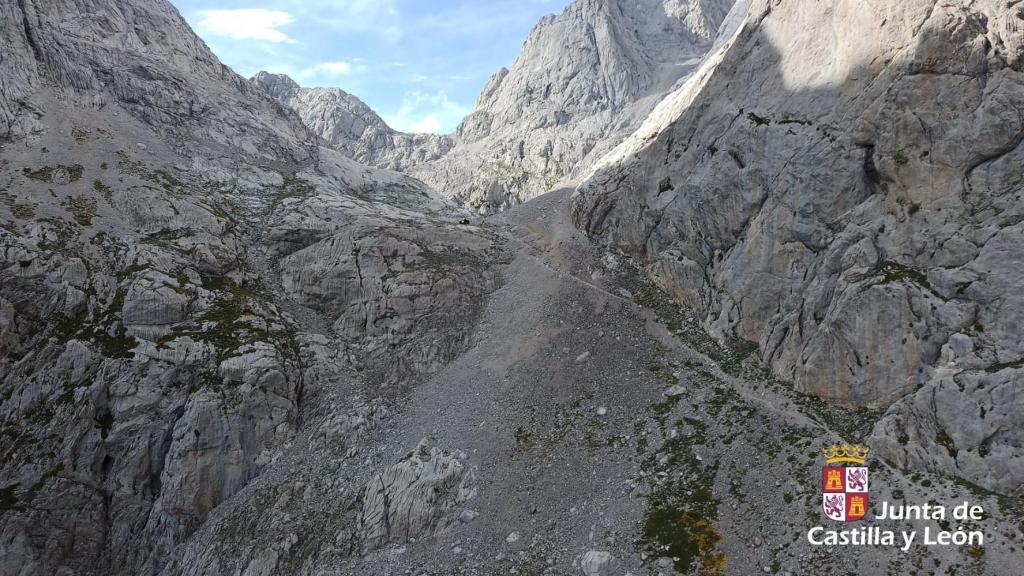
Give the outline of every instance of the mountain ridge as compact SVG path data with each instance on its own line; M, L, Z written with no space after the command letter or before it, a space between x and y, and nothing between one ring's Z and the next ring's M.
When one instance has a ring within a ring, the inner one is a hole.
M739 0L728 14L716 0L578 1L565 16L544 19L518 68L498 72L481 95L490 112L470 119L433 187L406 174L357 163L322 134L363 135L376 120L343 91L309 91L305 97L325 104L319 130L286 104L304 93L285 78L243 79L219 62L166 0L21 0L0 5L0 395L0 575L254 576L348 574L778 574L923 571L1004 575L1018 567L1022 532L1021 281L1024 271L1021 165L1024 34L1021 3ZM808 528L843 529L822 506L822 447L849 441L870 445L870 501L979 505L986 514L962 529L984 534L984 546L818 546ZM524 172L537 160L529 145L605 133L565 179L583 183L528 199L541 172L496 174L484 164L517 158ZM387 162L403 138L380 128L385 146L363 150ZM525 126L496 119L517 107L528 110ZM438 184L455 177L488 196ZM573 73L582 69L610 72L597 83ZM570 105L588 117L560 122Z
M405 135L389 128L357 98L331 89L305 89L290 93L281 102L294 108L326 141L361 162L407 172L463 205L483 213L495 212L577 178L605 151L627 135L672 85L687 75L712 42L732 0L645 0L639 3L608 0L576 0L559 15L544 16L531 32L516 62L492 75L478 97L476 107L450 136ZM354 116L359 119L357 130L349 131ZM261 73L258 77L270 81L271 76ZM644 46L658 46L658 51L650 51Z

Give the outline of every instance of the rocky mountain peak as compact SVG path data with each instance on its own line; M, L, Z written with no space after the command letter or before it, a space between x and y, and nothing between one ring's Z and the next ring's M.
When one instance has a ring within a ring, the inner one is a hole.
M261 72L252 78L251 82L283 105L296 111L310 129L333 147L352 159L365 164L396 170L406 170L415 164L436 159L448 151L452 145L451 138L426 134L404 134L393 129L375 112L357 97L338 88L302 88L288 76Z
M533 29L512 67L499 69L482 89L473 112L459 125L453 137L400 134L392 130L358 99L335 89L308 88L295 93L277 86L278 80L264 74L254 79L284 104L295 109L311 128L338 149L364 163L405 171L423 180L440 192L481 213L497 211L578 178L595 161L639 125L651 108L677 82L688 75L711 44L733 0L643 0L635 3L615 0L576 0L560 14L545 16Z
M720 338L750 340L773 371L805 392L845 406L886 411L873 439L878 452L899 463L957 472L991 489L1021 490L1024 468L1017 439L998 431L1022 427L1020 413L1000 408L1004 392L1020 381L1024 347L1014 334L1024 301L1010 285L1019 280L1024 264L1022 226L1018 162L1024 154L1024 77L1019 66L1021 4L997 2L774 2L752 1L743 24L733 27L695 75L664 100L640 128L579 187L574 206L576 221L594 237L639 257L664 289L705 314L705 325Z
M264 71L259 71L251 80L270 95L273 98L286 106L291 106L292 102L297 98L302 88L292 78L285 74L276 74Z
M644 0L637 2L609 0L579 0L569 5L561 14L544 17L531 32L514 64L495 73L479 96L476 108L456 130L457 144L451 152L430 165L413 167L410 172L474 209L488 212L502 209L579 177L592 163L639 125L651 108L675 83L689 74L716 37L717 30L732 5L732 0ZM466 177L470 174L485 174L485 179Z
M720 0L647 0L628 2L612 0L582 0L569 5L561 15L544 17L535 27L524 44L521 54L508 72L495 75L481 97L478 109L489 112L501 121L512 122L520 117L513 110L530 112L539 109L561 110L575 114L625 107L655 89L665 90L682 75L678 68L689 58L700 56L714 37L732 2Z

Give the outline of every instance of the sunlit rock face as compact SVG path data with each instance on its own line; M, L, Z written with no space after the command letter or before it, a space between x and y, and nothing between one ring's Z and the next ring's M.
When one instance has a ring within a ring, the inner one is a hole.
M251 81L264 90L283 105L296 111L308 127L332 147L360 163L392 170L405 171L415 165L438 159L450 150L454 143L452 137L427 134L406 134L393 129L360 99L337 88L302 88L286 75L259 72Z
M253 80L283 104L296 110L310 128L334 147L360 162L413 174L444 195L478 212L496 212L579 178L591 164L636 128L663 95L692 71L711 44L733 0L577 0L560 15L544 17L531 32L514 64L495 73L481 92L475 108L451 136L405 134L392 129L358 99L338 89L300 88L286 76L260 73Z
M890 410L878 427L878 450L891 459L934 469L952 470L988 486L1017 490L1023 481L1019 402L1005 396L1021 378L1024 251L1024 191L1019 175L1024 136L1021 7L1001 2L755 2L737 8L701 70L660 105L637 133L602 161L574 198L574 218L594 238L642 258L650 274L678 299L703 311L709 328L720 337L753 340L776 374L795 383L798 389L844 405Z
M641 1L577 0L558 16L547 16L533 29L514 65L495 74L479 96L476 108L455 131L456 147L438 161L416 166L410 172L446 195L477 211L491 212L522 202L579 177L591 164L635 128L672 85L691 72L710 45L733 0L645 0Z

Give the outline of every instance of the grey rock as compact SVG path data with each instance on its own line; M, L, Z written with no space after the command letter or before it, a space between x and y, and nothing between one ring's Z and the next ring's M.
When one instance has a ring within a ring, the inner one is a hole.
M409 172L470 208L483 212L497 211L539 195L583 176L595 161L637 127L654 105L674 84L692 71L715 37L719 25L732 4L732 0L648 0L627 2L615 0L576 0L561 15L544 17L529 35L518 58L509 69L498 70L481 93L475 109L454 133L455 147L439 160L414 166Z
M456 519L454 509L471 499L476 493L474 471L452 454L432 446L425 440L403 460L371 479L364 488L362 509L358 519L356 537L363 554L387 543L400 543L431 534L448 526Z
M294 533L308 541L311 525L289 521L285 505L254 508L242 495L254 490L311 510L324 510L327 492L350 507L366 478L348 479L334 490L321 484L275 484L266 475L284 458L310 458L305 470L333 464L325 479L359 452L351 443L386 412L371 401L349 402L350 375L362 372L369 388L436 370L467 341L461 323L471 321L485 293L498 284L487 262L500 249L490 233L455 224L467 215L411 177L360 165L319 141L298 116L222 65L165 0L22 1L0 5L0 265L0 431L5 439L0 466L0 485L17 504L0 515L0 573L46 574L279 573ZM260 524L261 548L228 554L225 536L242 521ZM441 455L422 462L425 486L437 487L457 466ZM320 261L312 274L296 268L313 260L309 247L341 262ZM426 510L407 533L443 523ZM333 545L350 554L354 518L346 517L350 534ZM405 514L418 502L407 489ZM401 354L407 361L391 363L389 354Z
M286 75L260 72L250 80L285 106L295 110L310 129L333 147L360 163L393 170L406 170L417 164L436 160L448 152L454 144L452 137L427 134L406 134L392 129L377 114L358 98L337 88L302 88Z
M499 211L582 177L594 162L637 127L667 90L691 72L712 42L733 0L644 0L636 3L617 0L576 0L561 15L544 17L531 32L516 63L495 73L479 95L475 109L450 136L402 134L389 127L359 99L338 89L301 88L289 77L260 72L252 80L284 105L295 109L312 130L349 157L371 165L408 172L464 206L485 213Z
M700 70L659 105L638 131L603 161L575 195L574 218L591 236L638 259L657 283L675 298L701 312L708 330L722 339L739 338L758 343L761 358L798 389L846 406L895 410L883 428L890 438L909 435L898 427L933 429L936 418L955 431L951 417L893 405L923 403L933 388L944 345L956 353L972 348L981 369L1019 361L1024 355L1017 324L1024 307L1016 289L1024 267L1015 166L1021 160L1024 125L1015 110L1024 105L1024 78L1020 65L1019 6L995 2L937 4L923 1L863 5L750 2L737 4ZM940 452L929 466L975 478L988 487L1018 488L1024 481L1014 465L1003 466L993 457L977 456L956 467ZM993 442L1006 451L997 460L1015 462L1023 454L997 435ZM1014 428L1017 421L996 412L982 426ZM968 394L959 408L969 412L973 399ZM976 450L980 439L963 445ZM923 460L904 454L912 465Z
M580 568L584 575L589 576L608 576L614 573L615 565L615 559L610 552L602 551L596 551L592 550L585 553L580 561Z

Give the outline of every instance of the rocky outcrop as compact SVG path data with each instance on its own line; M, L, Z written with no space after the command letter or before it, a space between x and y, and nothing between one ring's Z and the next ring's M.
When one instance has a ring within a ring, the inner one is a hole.
M580 569L585 576L605 576L613 573L615 566L614 558L609 552L592 550L585 553L580 561Z
M403 460L370 479L362 492L362 506L355 535L363 554L388 543L401 543L430 534L458 520L457 507L475 496L475 478L473 469L464 464L465 454L454 455L431 445L425 440Z
M491 234L458 222L466 216L417 180L358 164L320 143L298 117L219 63L165 0L21 1L0 6L0 145L0 542L0 574L150 574L208 569L200 560L230 541L228 530L197 541L240 495L263 485L269 468L301 447L331 462L346 460L348 447L326 439L346 435L357 424L342 422L313 435L303 424L348 411L346 390L397 382L407 386L457 353L483 294L497 283L481 256L499 250ZM337 533L352 519L339 515L330 519ZM407 354L406 362L392 362L385 352Z
M844 405L889 410L878 430L879 451L893 460L956 473L994 489L1018 490L1024 482L1017 463L1022 455L1013 408L988 410L1017 379L1023 353L1019 326L1024 304L1015 288L1024 266L1021 189L1015 166L1022 154L1024 90L1020 5L995 2L921 2L753 2L740 13L699 72L663 102L635 135L609 156L578 190L573 217L591 236L642 259L651 275L679 300L704 312L708 328L720 337L753 340L772 369L802 390ZM956 374L943 367L943 349L955 358ZM965 428L961 419L980 412L985 419Z
M283 292L289 299L329 321L333 332L348 343L361 364L378 372L383 381L394 382L415 375L429 373L451 360L467 343L469 334L452 329L472 322L477 309L459 304L476 301L499 284L488 263L498 258L501 248L494 238L469 225L388 217L355 208L351 199L319 197L286 214L268 230L268 240L274 242L273 256L278 259Z
M261 72L252 78L253 82L283 105L296 111L308 127L334 148L360 163L392 170L404 171L415 165L438 159L450 150L453 144L452 137L427 134L407 134L392 129L377 114L358 98L337 88L302 88L286 75Z

